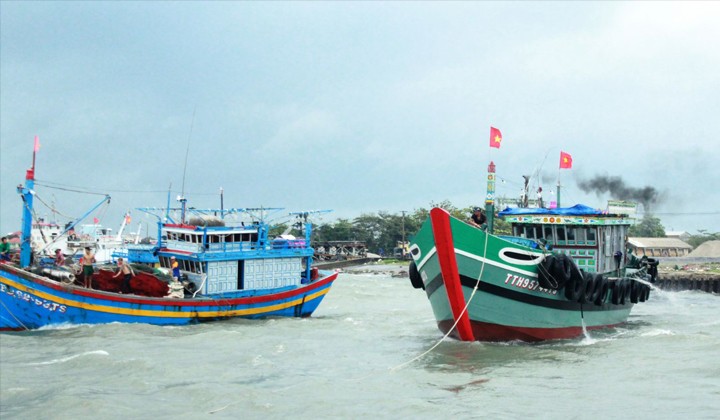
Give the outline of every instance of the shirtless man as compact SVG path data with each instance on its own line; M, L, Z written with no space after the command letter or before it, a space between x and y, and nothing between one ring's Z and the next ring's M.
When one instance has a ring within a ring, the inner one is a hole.
M82 259L82 263L84 279L84 286L87 288L92 289L92 278L94 274L94 269L93 264L96 260L94 255L90 247L85 247Z
M130 285L130 281L131 277L135 275L134 271L130 265L128 264L120 257L117 263L119 268L117 274L112 278L116 278L122 274L123 274L123 279L121 285L121 293L126 294L131 293Z

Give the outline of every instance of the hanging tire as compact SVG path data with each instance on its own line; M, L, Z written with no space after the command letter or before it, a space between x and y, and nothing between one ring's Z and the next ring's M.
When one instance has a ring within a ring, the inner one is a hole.
M641 290L642 284L634 280L630 280L630 302L634 304L638 303Z
M583 292L577 301L580 303L585 303L592 302L592 299L595 288L595 281L594 277L591 273L585 272L583 275Z
M565 297L570 301L578 301L584 293L584 282L582 276L578 276L572 278L564 284L565 290Z
M629 285L627 281L628 280L622 279L620 282L619 286L621 291L619 294L619 304L621 305L625 305L629 292Z
M649 289L649 288L647 285L643 284L642 283L641 288L638 298L639 302L641 302L641 303L646 301L646 294Z
M537 266L538 276L538 281L541 288L556 290L558 289L559 282L556 278L556 274L560 269L556 267L560 263L554 255L546 255L542 262Z
M544 259L538 266L538 281L541 287L548 289L557 290L562 289L571 277L573 265L572 261L567 261L566 256L562 254L556 255L547 255Z
M614 281L609 283L609 287L612 289L611 302L612 304L616 305L620 304L620 300L622 296L622 280L616 280Z
M606 278L599 274L596 277L596 287L597 293L594 298L593 303L598 306L602 306L606 302L608 293L609 284Z
M425 289L425 287L416 265L414 261L412 261L409 266L409 276L412 286L417 289Z

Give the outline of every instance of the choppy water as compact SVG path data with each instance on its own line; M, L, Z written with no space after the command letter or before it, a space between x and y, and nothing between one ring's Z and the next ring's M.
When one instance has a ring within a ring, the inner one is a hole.
M223 322L186 327L159 327L140 325L77 326L24 333L0 334L0 418L142 418L151 417L264 419L269 418L517 418L524 417L562 419L610 418L718 418L720 406L720 297L702 292L653 293L649 302L635 306L629 323L623 328L591 333L590 337L539 344L496 344L444 341L431 353L407 365L401 365L426 351L441 338L424 293L411 288L407 279L386 276L342 274L313 318Z

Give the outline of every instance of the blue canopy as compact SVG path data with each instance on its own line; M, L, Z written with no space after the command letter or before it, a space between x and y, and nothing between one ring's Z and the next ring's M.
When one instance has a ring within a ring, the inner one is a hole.
M498 213L499 216L516 215L600 215L604 213L597 209L580 204L571 207L547 209L543 208L510 208L508 207Z

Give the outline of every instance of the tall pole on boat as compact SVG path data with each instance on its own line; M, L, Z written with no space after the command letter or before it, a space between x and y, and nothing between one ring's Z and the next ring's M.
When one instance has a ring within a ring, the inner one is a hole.
M561 200L560 202L561 194L561 186L559 176L558 179L557 185L556 202L556 207L560 208L561 206Z
M220 187L220 213L221 219L224 219L224 197L223 195L224 191L222 187Z
M487 187L487 192L485 204L486 210L486 216L487 220L488 228L487 232L493 234L494 218L494 206L495 184L495 165L492 160L488 166Z
M34 172L36 153L39 149L39 141L36 135L35 140L33 155L32 167L26 171L25 186L18 185L17 189L23 201L23 210L21 234L20 266L24 268L30 265L32 251L31 244L32 215L34 188Z

